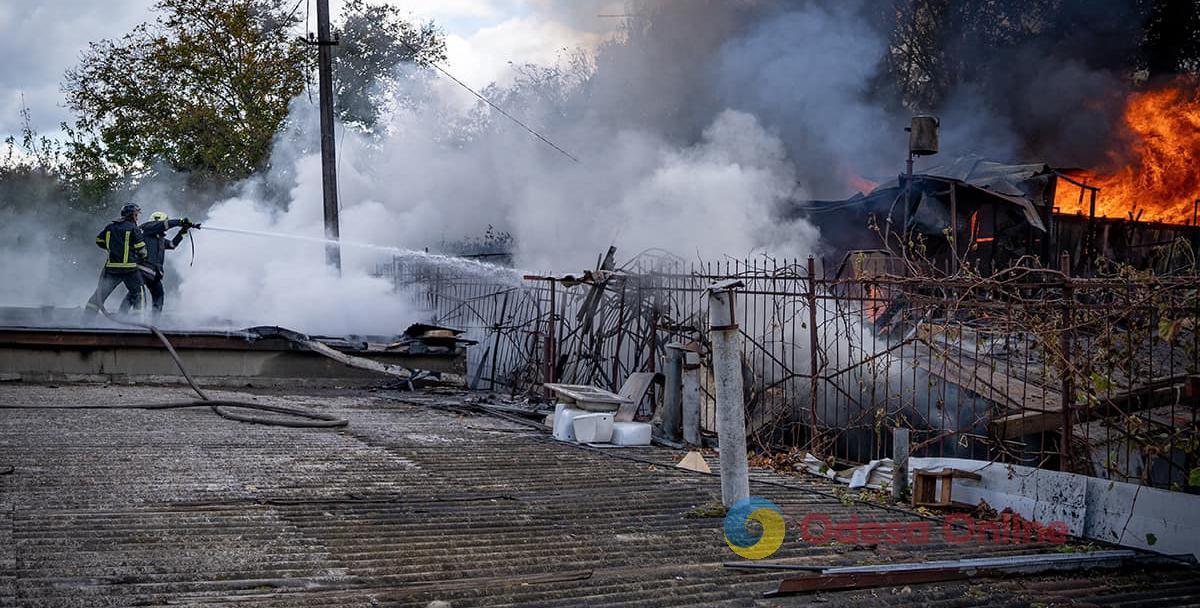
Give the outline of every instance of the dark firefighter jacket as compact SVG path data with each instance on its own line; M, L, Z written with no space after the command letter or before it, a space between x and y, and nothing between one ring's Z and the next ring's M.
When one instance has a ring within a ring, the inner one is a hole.
M165 252L176 248L181 243L185 233L182 229L171 240L167 240L165 235L168 230L182 225L182 220L176 219L167 220L146 222L140 226L145 238L148 263L156 269L162 271L165 261Z
M146 245L142 231L134 222L126 219L114 221L98 234L96 241L97 245L108 252L108 259L105 265L106 271L121 272L131 271L137 268L137 262L146 260Z

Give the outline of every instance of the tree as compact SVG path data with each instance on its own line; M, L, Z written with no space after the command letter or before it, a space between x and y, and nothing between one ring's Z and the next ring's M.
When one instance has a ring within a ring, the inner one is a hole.
M29 256L31 251L48 250L53 252L52 272L44 278L57 286L46 288L52 290L74 281L94 279L80 275L85 266L78 263L96 251L90 244L97 228L94 213L98 210L96 201L88 198L73 177L74 170L66 156L61 142L38 133L33 126L29 109L23 106L20 112L22 121L20 134L5 138L0 156L0 214L5 219L2 226L4 246L10 255ZM24 257L12 263L13 268L23 268L32 258ZM84 275L90 274L92 266L88 264Z
M77 115L70 153L79 166L89 168L99 178L106 171L122 175L143 175L161 161L176 171L190 172L194 177L223 183L244 178L266 166L273 138L286 119L290 100L304 89L307 51L295 35L298 4L284 0L159 0L154 9L160 15L153 23L143 23L118 41L104 40L90 44L79 65L67 72L64 88L68 105Z
M39 135L32 125L31 114L27 107L23 107L20 112L22 125L20 137L11 135L4 140L4 150L0 158L0 211L12 214L31 211L39 211L41 201L66 198L66 190L62 173L65 162L60 143L45 136Z
M1141 45L1141 60L1149 77L1158 77L1179 74L1200 75L1200 0L1140 0L1147 15L1145 35Z
M1200 0L1132 0L1116 3L1101 3L1090 0L895 0L877 5L880 23L889 33L891 45L886 59L901 99L910 108L935 109L953 89L964 83L985 81L1023 69L1036 72L1040 63L1071 61L1094 71L1106 71L1125 79L1139 71L1151 79L1164 79L1183 74L1200 75Z
M370 130L375 126L387 100L397 98L401 81L412 76L401 73L398 67L404 63L424 67L447 60L444 34L433 22L413 23L405 20L397 7L387 4L372 4L362 0L348 0L344 6L343 19L335 31L340 39L338 46L334 47L334 75L337 117L342 121Z

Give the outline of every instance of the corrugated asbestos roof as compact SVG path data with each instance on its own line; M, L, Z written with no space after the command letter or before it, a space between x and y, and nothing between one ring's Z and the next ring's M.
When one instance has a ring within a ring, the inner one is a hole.
M338 392L325 392L271 401L320 407L351 419L345 432L289 429L233 423L203 409L162 411L0 410L0 465L14 465L15 473L0 477L0 606L222 605L233 606L424 606L437 599L455 606L742 606L843 605L1019 606L1073 603L1077 605L1179 606L1200 602L1200 576L1185 570L1040 576L959 584L931 584L766 600L762 597L785 573L726 571L720 562L737 559L722 542L721 520L686 517L695 507L720 498L719 480L668 466L679 455L662 449L597 450L564 445L505 420ZM952 545L935 532L931 546L810 546L791 529L776 559L848 564L1020 553L1029 549ZM838 519L901 520L911 516L832 496L824 481L758 472L756 477L792 486L753 484L752 492L776 502L791 519L817 510ZM0 385L2 403L106 403L187 398L179 389ZM429 403L448 404L453 398L425 396Z

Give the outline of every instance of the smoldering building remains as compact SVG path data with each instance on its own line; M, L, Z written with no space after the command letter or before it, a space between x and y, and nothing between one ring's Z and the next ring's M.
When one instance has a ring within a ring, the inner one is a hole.
M468 364L471 386L538 396L542 382L592 384L616 390L629 373L661 370L673 346L702 355L700 431L715 432L715 405L701 293L715 281L736 279L743 283L738 314L742 335L746 415L752 439L765 451L796 449L835 461L866 462L892 454L894 428L912 431L913 455L999 460L1166 488L1180 487L1200 461L1195 450L1200 392L1195 290L1200 232L1194 217L1176 222L1144 219L1145 209L1117 218L1105 214L1103 191L1082 171L1039 163L1007 164L967 155L875 184L860 179L865 191L843 200L794 200L780 212L784 219L803 218L821 229L824 249L813 259L749 258L689 262L664 252L646 252L619 268L610 254L583 275L530 276L519 290L441 275L433 279L393 265L385 269L402 289L416 285L440 323L463 326L479 344ZM653 392L641 405L646 416L661 410L668 387ZM936 134L931 142L913 136L915 154L936 153ZM1154 192L1147 192L1143 207L1153 205Z
M991 274L1027 260L1052 268L1063 255L1070 257L1072 273L1079 277L1096 273L1095 261L1103 259L1162 274L1180 270L1190 262L1175 245L1200 246L1200 230L1194 218L1186 223L1143 221L1140 216L1106 217L1096 214L1096 199L1101 191L1070 176L1074 169L1057 169L1045 164L1010 165L968 156L924 170L919 175L902 176L845 200L799 202L792 211L820 227L829 252L871 249L902 234L917 235L923 242L926 261L942 272L951 273L964 262L981 274ZM1063 199L1076 196L1087 212L1066 213L1059 204ZM845 225L869 227L865 230L845 230Z

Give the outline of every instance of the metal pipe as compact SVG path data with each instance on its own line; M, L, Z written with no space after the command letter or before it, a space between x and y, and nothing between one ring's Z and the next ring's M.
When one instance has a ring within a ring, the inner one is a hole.
M668 439L676 442L680 435L682 411L681 405L682 391L683 344L671 344L666 346L666 361L664 367L664 374L665 382L663 394L662 413L658 418L660 435Z
M910 211L912 204L912 188L914 157L910 151L906 163L906 174L904 194L905 203L904 207L903 222L901 228L901 247L906 247L907 243L907 229Z
M700 425L700 378L701 371L700 354L689 351L684 353L682 372L682 434L684 442L690 446L701 446Z
M709 312L710 328L709 335L713 350L713 366L715 375L720 469L723 504L728 507L749 496L748 466L741 358L741 341L735 313L736 305L735 289L744 285L742 281L730 280L712 285L709 289Z
M957 274L961 267L961 262L959 258L958 224L957 201L956 192L957 188L953 183L949 189L950 203L950 237L953 254L954 273ZM968 243L968 253L972 243Z
M988 568L1024 570L1028 568L1053 565L1066 565L1074 567L1092 567L1098 562L1106 562L1136 558L1137 554L1130 550L1107 550L1081 553L1062 553L1017 555L908 563L893 563L858 566L836 566L823 569L826 574L840 574L882 572L913 572L946 568L960 568L979 569Z

